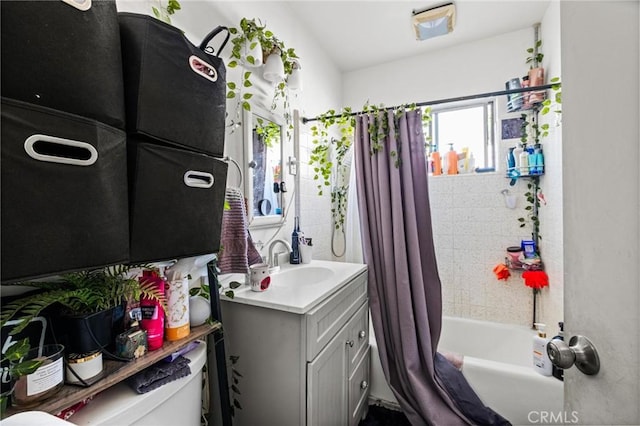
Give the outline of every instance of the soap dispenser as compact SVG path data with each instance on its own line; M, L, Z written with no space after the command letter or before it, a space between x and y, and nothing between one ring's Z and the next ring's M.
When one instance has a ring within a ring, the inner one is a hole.
M547 339L545 329L546 325L542 323L534 323L537 333L533 339L533 365L535 370L540 374L544 376L552 376L552 364L547 353L547 344L550 339Z

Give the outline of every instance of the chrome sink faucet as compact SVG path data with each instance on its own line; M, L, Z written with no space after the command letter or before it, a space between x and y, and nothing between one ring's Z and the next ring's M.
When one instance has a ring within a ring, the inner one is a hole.
M268 249L269 256L268 261L269 259L269 266L273 268L274 267L278 267L279 269L278 254L286 253L283 251L279 251L274 253L274 249L279 243L285 246L287 250L287 253L290 253L292 249L289 243L285 240L281 239L277 239L272 242L269 246L269 251Z

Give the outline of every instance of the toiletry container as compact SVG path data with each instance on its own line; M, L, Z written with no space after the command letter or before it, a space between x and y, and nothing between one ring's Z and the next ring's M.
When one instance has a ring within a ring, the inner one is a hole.
M163 346L165 322L165 313L160 303L154 300L142 297L140 303L142 318L140 322L140 327L147 331L148 350L151 351L159 349ZM155 271L145 270L139 280L143 283L151 282L155 286L160 293L165 294L166 281Z
M453 175L458 174L458 156L456 152L453 147L453 143L450 144L450 149L447 154L447 174L449 175Z
M522 149L521 150L517 161L518 165L521 175L525 175L532 174L533 171L531 167L531 164L529 164L529 155L527 151Z
M188 278L184 277L169 281L166 287L167 310L165 321L165 328L164 333L166 341L172 341L179 340L188 336L190 332L189 309L189 285Z
M549 339L547 339L545 329L546 325L542 323L536 323L533 325L537 328L537 333L533 339L533 365L535 370L540 374L544 376L552 376L552 364L548 356L546 347Z
M166 384L148 393L138 394L124 382L118 384L96 395L92 401L72 416L69 420L76 425L84 425L98 426L117 425L122 426L129 425L144 426L169 425L200 426L202 390L202 370L206 360L206 343L201 341L197 347L183 356L191 360L189 366L192 374Z
M522 173L520 174L524 174L524 173L521 167L521 163L522 153L525 152L524 148L519 144L513 149L514 163L514 167L515 167Z
M440 154L439 152L435 151L431 153L432 165L432 172L433 176L441 175L443 170L442 165Z
M515 154L514 156L514 151L516 147L510 147L507 156L506 160L507 164L507 170L509 171L514 169L516 165Z

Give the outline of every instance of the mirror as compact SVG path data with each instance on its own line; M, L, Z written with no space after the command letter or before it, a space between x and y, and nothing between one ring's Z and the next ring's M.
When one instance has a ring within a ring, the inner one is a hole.
M250 227L263 227L279 225L284 219L283 204L284 200L282 188L286 189L283 179L283 124L284 120L265 110L252 106L252 111L244 111L245 169L245 192L248 202L248 222Z

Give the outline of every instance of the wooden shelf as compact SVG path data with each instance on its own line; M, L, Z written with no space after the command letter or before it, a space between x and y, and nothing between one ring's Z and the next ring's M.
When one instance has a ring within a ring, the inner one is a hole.
M122 381L149 366L159 361L192 341L200 339L215 331L219 330L222 326L220 322L216 322L211 325L207 324L192 328L189 336L181 340L170 342L165 342L162 348L148 353L142 357L128 362L123 362L108 360L104 360L104 377L89 387L82 387L71 385L66 385L58 392L46 400L37 405L28 407L10 407L7 411L8 416L19 412L36 410L47 412L54 415L64 409L69 407Z

